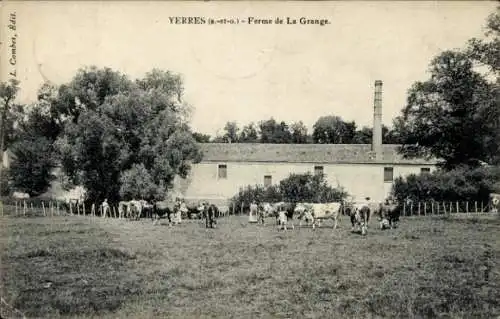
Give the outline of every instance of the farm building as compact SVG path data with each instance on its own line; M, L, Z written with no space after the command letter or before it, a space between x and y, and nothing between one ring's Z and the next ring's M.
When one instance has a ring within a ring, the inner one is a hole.
M399 176L429 172L435 169L437 161L420 159L405 159L397 152L399 145L382 145L382 81L375 81L373 136L372 144L272 144L212 143L200 144L204 154L202 161L193 166L191 173L185 180L177 179L175 185L178 194L185 198L223 200L230 198L238 192L239 188L249 185L268 185L275 184L289 176L290 173L323 173L332 187L343 187L356 201L368 197L376 201L382 201L390 193L394 180Z
M377 201L383 200L390 192L395 178L415 173L430 172L435 168L435 163L419 159L407 160L397 153L397 145L382 145L383 157L377 160L371 150L371 145L363 144L352 145L346 144L231 144L208 143L200 145L205 155L202 162L194 165L190 174L185 180L178 179L175 184L182 197L189 198L218 199L223 200L231 197L237 193L240 187L259 184L264 186L278 183L293 173L324 173L329 184L335 187L342 187L356 199L363 199L367 197Z

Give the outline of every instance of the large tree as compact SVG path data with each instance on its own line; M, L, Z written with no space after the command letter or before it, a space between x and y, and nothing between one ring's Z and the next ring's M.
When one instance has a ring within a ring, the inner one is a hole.
M409 91L408 102L403 111L403 117L406 123L406 135L403 143L412 147L402 149L406 155L416 155L433 156L443 159L447 167L451 168L460 164L473 164L482 161L490 162L492 158L492 150L498 149L497 133L495 127L499 117L498 99L495 95L494 86L486 81L479 73L474 70L472 61L464 53L455 51L445 51L433 60L430 68L431 78L424 82L416 82Z
M356 126L354 122L344 122L342 118L338 116L323 116L319 118L316 122L313 127L313 139L315 143L326 144L324 143L339 144L348 144L352 143L355 136Z
M74 183L82 184L86 188L91 199L97 201L107 198L111 201L119 200L121 194L125 198L161 199L166 195L164 191L170 186L176 174L184 177L188 174L191 163L201 161L201 154L187 122L190 112L190 106L182 102L183 86L181 77L173 73L156 70L147 73L145 77L134 82L118 72L107 69L87 68L79 71L73 80L60 88L61 97L56 104L57 111L66 115L69 120L65 122L64 130L57 142L64 169ZM145 187L136 187L137 180Z
M473 38L469 40L467 49L466 50L467 54L473 59L488 67L491 72L493 72L497 82L499 81L500 71L500 5L496 11L489 16L487 20L486 27L485 38L481 39Z
M308 135L307 128L302 121L298 121L291 124L290 129L292 137L292 141L290 142L297 144L303 144L308 143Z
M223 136L223 140L228 143L237 143L239 140L239 132L240 130L236 122L227 122L224 128L225 132Z
M14 102L17 95L19 82L16 80L12 79L8 82L4 82L0 83L0 105L1 109L0 120L0 150L2 161L0 168L0 194L3 194L2 186L6 185L3 163L3 153L10 145L15 138L14 125L15 120L13 114L15 114L15 110L16 106Z
M260 143L269 143L284 144L292 142L292 135L288 126L284 121L278 122L273 118L263 121L259 122L260 138Z
M30 194L30 196L35 196L45 192L54 178L52 171L56 164L53 154L54 152L52 141L44 136L36 135L23 134L22 139L13 144L11 148L14 158L10 165L9 174L13 189Z
M46 191L54 177L52 173L53 168L57 165L56 158L56 153L53 145L60 132L62 127L55 117L53 117L50 111L50 105L43 95L39 95L39 99L36 103L29 105L23 107L21 112L16 121L16 139L11 145L10 149L13 156L9 173L9 177L12 182L12 187L16 190L25 192L33 196L40 194Z
M196 142L201 143L208 143L211 141L211 137L210 135L197 132L193 132L192 135Z
M259 136L255 123L251 122L253 123L247 124L249 125L244 126L239 138L239 141L243 143L254 143L258 142Z
M482 162L500 163L500 104L499 87L500 19L498 11L488 17L486 39L471 39L465 50L445 51L434 58L430 64L431 79L423 82L416 82L409 91L407 104L402 113L400 124L404 145L402 152L406 156L425 155L443 159L446 168L453 168L460 164L477 165ZM477 67L479 63L489 67L489 75L482 72Z

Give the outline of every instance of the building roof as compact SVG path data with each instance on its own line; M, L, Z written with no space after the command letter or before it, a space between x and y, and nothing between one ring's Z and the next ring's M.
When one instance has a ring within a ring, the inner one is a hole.
M402 155L398 154L398 149L400 145L388 144L383 144L383 158L379 160L374 159L374 154L371 150L371 144L271 144L249 143L199 143L200 147L204 154L202 162L258 162L291 163L316 163L320 164L351 163L407 164L413 164L432 165L438 162L434 160L427 160L419 158L415 159L404 159Z

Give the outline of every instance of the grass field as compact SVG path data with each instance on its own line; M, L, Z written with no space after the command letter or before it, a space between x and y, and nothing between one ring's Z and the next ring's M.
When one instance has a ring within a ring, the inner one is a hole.
M124 220L61 216L40 218L3 218L0 237L2 246L1 273L2 312L4 317L17 317L12 307L24 313L25 317L130 318L208 318L497 318L500 314L500 221L483 219L405 218L397 229L381 231L372 222L367 236L351 233L348 219L344 218L336 232L328 224L319 229L303 228L279 232L270 224L263 226L248 224L246 217L231 217L220 219L217 229L205 229L198 221L189 221L179 226L152 225L150 221L129 222Z

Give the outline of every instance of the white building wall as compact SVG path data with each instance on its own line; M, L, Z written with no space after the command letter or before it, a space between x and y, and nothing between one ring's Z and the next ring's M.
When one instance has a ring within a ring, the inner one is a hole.
M398 165L376 164L337 164L279 163L219 162L203 162L193 166L191 173L187 180L183 181L184 186L182 190L177 189L183 196L193 198L229 198L235 195L241 187L258 184L263 185L265 175L272 175L272 184L276 184L293 173L304 173L308 171L314 173L314 166L322 166L328 182L333 187L341 186L357 200L369 197L373 200L381 201L389 195L392 187L392 182L384 182L384 167L393 167L393 179L413 173L419 174L422 167L430 168L432 172L436 168L432 165ZM227 178L221 180L218 176L218 164L227 164ZM177 185L182 184L178 180Z

